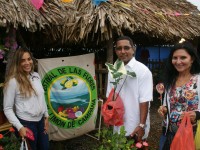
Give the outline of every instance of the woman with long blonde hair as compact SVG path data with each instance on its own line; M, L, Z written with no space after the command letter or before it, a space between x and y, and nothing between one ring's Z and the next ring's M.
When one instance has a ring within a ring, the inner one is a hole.
M47 107L45 102L44 91L41 82L40 76L34 70L33 57L29 50L25 48L19 48L14 54L9 70L6 76L4 87L4 112L6 116L9 121L17 130L22 139L27 139L29 144L30 144L31 150L49 150L48 136L47 132L48 128L48 114ZM28 134L29 129L33 132L33 136L31 139Z

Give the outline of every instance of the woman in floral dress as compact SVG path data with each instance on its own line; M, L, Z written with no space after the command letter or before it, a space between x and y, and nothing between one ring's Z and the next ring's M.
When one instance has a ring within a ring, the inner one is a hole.
M165 94L163 106L159 106L158 113L166 119L163 122L164 129L162 134L166 136L165 140L160 143L160 149L170 149L170 145L173 138L180 124L185 112L189 112L190 119L193 126L194 135L195 135L197 124L196 126L196 122L200 119L200 66L200 60L197 54L197 50L193 47L191 43L184 41L186 42L175 44L171 51L166 65L164 77Z

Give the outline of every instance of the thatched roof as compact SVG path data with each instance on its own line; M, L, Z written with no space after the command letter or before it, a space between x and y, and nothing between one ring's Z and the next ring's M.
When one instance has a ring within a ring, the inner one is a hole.
M73 10L74 6L70 3L61 3L60 0L54 0L50 2L45 3L39 11L30 3L30 0L0 0L0 26L5 27L11 25L13 25L16 29L20 26L24 27L25 29L29 31L34 32L41 29L44 29L49 26L56 25L63 25L66 16L69 16L68 11L66 11L66 7L69 10Z
M76 21L70 28L65 28L68 26L68 22L65 23L66 27L63 27L64 35L62 39L64 43L66 40L75 41L87 40L91 41L93 39L98 42L98 41L107 40L111 38L115 35L121 35L128 32L134 35L137 33L143 33L152 37L163 39L167 41L172 40L183 37L187 39L192 39L200 35L200 13L197 8L197 7L193 5L185 0L176 0L178 1L170 0L151 0L120 0L120 2L114 0L107 2L102 3L96 7L92 4L91 0L75 0L74 4L77 8L77 12Z
M5 26L12 23L16 28L19 26L25 27L28 31L34 31L44 29L44 32L50 40L66 42L89 42L94 41L98 43L123 34L129 34L136 38L139 35L152 37L153 38L158 38L167 41L173 41L174 39L181 38L192 39L200 36L200 13L197 9L197 7L184 0L159 0L159 2L156 0L111 0L107 2L102 2L99 6L95 6L92 2L92 0L74 0L73 3L65 3L60 0L48 0L49 2L44 4L44 5L38 12L28 1L30 0L0 0L0 26Z

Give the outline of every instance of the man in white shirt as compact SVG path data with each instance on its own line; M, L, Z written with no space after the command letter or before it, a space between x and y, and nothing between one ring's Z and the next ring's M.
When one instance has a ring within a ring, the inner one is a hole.
M123 61L126 69L131 72L135 72L136 76L136 77L132 78L128 76L127 77L123 76L123 78L119 83L117 86L116 92L119 92L119 94L124 104L125 113L124 114L124 125L126 132L126 136L130 136L132 137L136 135L138 141L142 141L148 137L149 129L150 129L149 110L150 102L153 98L153 83L152 74L148 68L143 64L137 61L134 56L136 48L134 44L133 43L132 39L126 36L121 36L123 37L118 38L116 42L115 52L118 58L118 59ZM113 80L109 74L108 79L107 94L107 98L110 92L113 87L112 80ZM119 132L120 128L120 126L114 126L114 130L115 132Z

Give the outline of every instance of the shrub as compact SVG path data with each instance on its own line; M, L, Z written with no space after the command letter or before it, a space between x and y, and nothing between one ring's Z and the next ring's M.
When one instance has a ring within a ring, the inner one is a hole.
M125 136L126 132L124 128L125 127L121 127L120 132L120 134L116 133L113 133L113 127L104 127L101 132L101 140L102 140L101 144L98 149L99 150L120 150L118 149L123 150L137 150L135 149L137 148L133 147L134 141L133 139L127 139ZM99 132L98 134L100 134Z
M20 144L21 146L20 141L20 139L16 137L14 132L16 131L11 127L9 130L10 131L5 132L4 134L0 134L0 149L3 148L5 150L19 150L20 148Z

